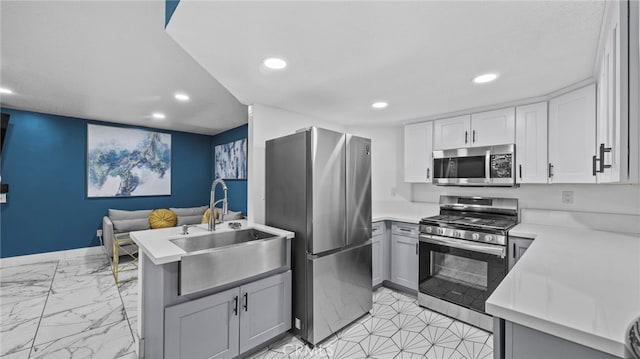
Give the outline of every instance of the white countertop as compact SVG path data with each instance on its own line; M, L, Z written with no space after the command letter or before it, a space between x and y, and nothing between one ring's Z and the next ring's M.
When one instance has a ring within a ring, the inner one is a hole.
M431 203L405 202L378 202L373 204L372 209L372 222L382 221L386 220L417 224L423 218L439 214L439 205Z
M130 236L143 252L151 259L154 264L159 265L179 261L187 253L169 240L180 238L201 236L211 234L207 229L207 224L198 224L200 225L189 226L189 235L182 235L182 227L175 227L131 232ZM215 233L233 231L228 225L229 222L238 222L242 224L242 229L253 228L290 239L296 235L292 232L283 230L276 228L258 224L249 223L245 220L227 221L217 225Z
M520 224L508 232L512 236L535 238L531 246L486 302L487 313L589 347L620 357L631 358L630 354L625 348L625 334L632 321L640 316L640 239L638 235L592 230L530 224Z

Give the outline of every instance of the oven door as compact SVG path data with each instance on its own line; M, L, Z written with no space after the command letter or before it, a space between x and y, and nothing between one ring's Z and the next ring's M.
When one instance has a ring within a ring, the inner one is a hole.
M485 313L485 302L506 275L507 269L506 247L426 234L421 234L419 245L419 292L480 312Z

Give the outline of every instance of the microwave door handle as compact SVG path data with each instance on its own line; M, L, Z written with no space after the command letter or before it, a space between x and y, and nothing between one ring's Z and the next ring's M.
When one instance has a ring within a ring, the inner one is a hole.
M490 151L486 151L485 154L485 182L487 183L491 183L492 181L490 173L491 166L490 162L491 158L491 153Z

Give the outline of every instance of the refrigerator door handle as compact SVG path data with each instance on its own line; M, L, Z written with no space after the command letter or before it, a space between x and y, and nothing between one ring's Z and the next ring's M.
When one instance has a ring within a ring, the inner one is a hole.
M320 258L328 256L336 253L361 247L363 247L372 243L372 242L371 238L365 242L355 245L351 246L347 246L337 249L317 254L313 254L309 253L307 255L307 259L311 259L311 260Z

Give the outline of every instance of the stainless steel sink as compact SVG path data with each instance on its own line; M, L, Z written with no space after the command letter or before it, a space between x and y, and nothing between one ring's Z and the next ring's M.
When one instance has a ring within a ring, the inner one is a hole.
M234 231L208 233L207 235L180 238L170 241L188 253L182 257L180 264L180 272L179 295L185 295L239 281L287 266L288 262L287 249L288 240L283 237L254 229L246 229Z
M257 240L261 240L279 237L276 235L250 228L242 230L222 232L216 233L214 232L206 235L174 239L170 241L188 253L230 246L249 242Z

